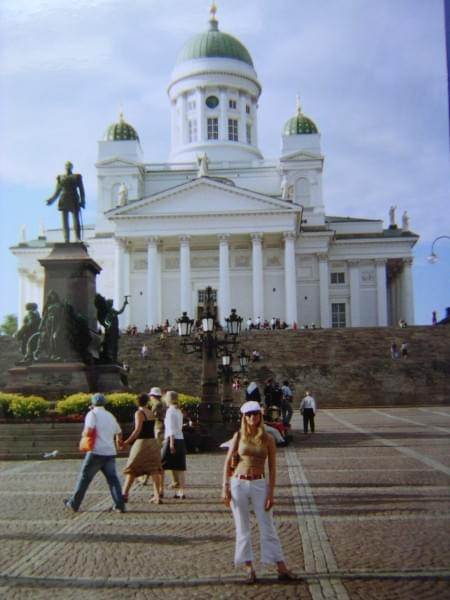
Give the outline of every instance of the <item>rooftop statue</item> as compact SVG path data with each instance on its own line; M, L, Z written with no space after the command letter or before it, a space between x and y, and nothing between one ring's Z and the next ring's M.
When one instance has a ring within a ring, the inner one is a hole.
M57 176L57 182L54 194L46 201L47 205L51 205L59 196L58 208L62 213L64 236L65 243L70 243L69 213L72 213L74 231L77 241L81 241L81 209L85 207L85 194L81 175L77 173L73 173L73 165L69 160L65 165L66 173Z

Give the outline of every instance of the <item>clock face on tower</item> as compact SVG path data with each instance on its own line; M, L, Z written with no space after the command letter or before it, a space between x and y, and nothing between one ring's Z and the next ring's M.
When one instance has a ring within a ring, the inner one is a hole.
M205 102L208 107L208 108L213 109L217 107L219 103L219 99L215 96L212 95L207 97Z

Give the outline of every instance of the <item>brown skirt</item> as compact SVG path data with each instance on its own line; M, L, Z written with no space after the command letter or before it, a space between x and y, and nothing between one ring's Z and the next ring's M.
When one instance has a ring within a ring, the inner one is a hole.
M132 445L126 466L123 471L124 474L129 474L137 477L143 475L150 475L162 473L162 470L160 454L160 448L158 442L152 438L150 439L137 439Z

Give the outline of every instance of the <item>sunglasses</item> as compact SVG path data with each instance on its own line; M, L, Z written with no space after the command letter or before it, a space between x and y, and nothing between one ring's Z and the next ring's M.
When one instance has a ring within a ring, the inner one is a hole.
M247 417L252 416L256 416L261 414L261 411L248 411L250 412L246 412L245 415Z

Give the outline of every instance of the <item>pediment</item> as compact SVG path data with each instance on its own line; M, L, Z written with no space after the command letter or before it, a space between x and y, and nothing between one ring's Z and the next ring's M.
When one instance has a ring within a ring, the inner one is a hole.
M134 167L142 165L140 162L117 157L113 157L98 161L97 160L96 166L97 168L106 167L111 168L115 168Z
M282 155L281 159L281 163L288 161L296 161L317 160L323 160L323 156L319 153L309 152L305 150L301 150Z
M108 217L113 219L130 218L138 218L167 216L172 217L187 215L204 215L256 214L285 213L290 214L298 212L299 207L291 203L261 194L227 183L207 177L202 177L195 180L179 185L145 198L131 202L125 206L116 208L108 212Z

